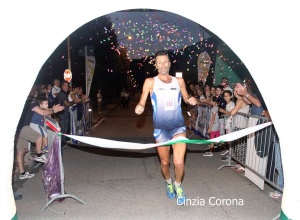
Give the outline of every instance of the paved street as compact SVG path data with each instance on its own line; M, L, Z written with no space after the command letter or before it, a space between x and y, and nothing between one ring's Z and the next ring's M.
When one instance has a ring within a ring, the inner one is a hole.
M73 195L84 201L85 205L72 198L67 198L61 202L56 201L43 211L39 211L47 202L41 178L41 172L38 168L31 167L37 172L35 177L18 183L18 194L22 194L23 199L16 201L18 217L19 220L52 219L181 219L273 219L280 213L280 206L281 200L276 200L269 197L267 192L272 191L266 184L265 191L261 190L241 173L236 173L233 169L226 167L219 170L217 169L226 162L221 162L219 153L215 153L213 157L203 157L202 154L207 145L187 145L186 170L183 184L183 188L190 202L184 206L177 206L176 199L171 200L166 197L164 181L160 169L160 164L155 149L135 151L125 150L110 150L80 144L79 146L65 146L63 154L63 158L65 177L65 187L66 193ZM143 143L153 143L152 111L149 102L143 116L134 115L134 106L137 101L133 100L128 109L122 109L121 105L109 106L100 113L94 115L97 123L89 133L90 136L125 141ZM195 134L192 139L200 139ZM185 109L183 114L187 117Z

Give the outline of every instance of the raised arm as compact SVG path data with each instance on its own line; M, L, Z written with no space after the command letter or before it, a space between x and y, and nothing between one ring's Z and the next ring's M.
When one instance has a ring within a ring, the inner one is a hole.
M239 83L237 83L236 86L236 90L239 95L243 97L243 98L247 105L248 104L252 103L254 105L258 107L261 107L261 103L259 99L253 96L252 94L248 93L248 92L247 88L242 85Z
M146 101L149 94L150 93L153 91L154 79L152 78L147 78L144 83L142 91L141 97L135 109L135 113L139 115L143 113L145 106Z

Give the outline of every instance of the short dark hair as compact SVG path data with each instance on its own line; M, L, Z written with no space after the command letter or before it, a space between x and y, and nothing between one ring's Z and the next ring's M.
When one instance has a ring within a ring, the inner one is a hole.
M218 98L216 96L212 96L211 99L211 101L216 102L217 102Z
M47 98L43 96L41 96L37 97L38 106L39 105L43 103L41 102L47 101L48 103L48 98Z
M232 92L230 90L226 90L222 93L225 94L223 93L227 93L231 96L230 97L232 96Z
M162 50L157 52L156 52L154 57L156 60L156 57L160 56L167 55L170 62L170 57L167 50Z
M222 85L217 85L216 88L220 88L223 92L224 89L224 86Z
M73 88L71 89L80 88L80 85L78 84L74 84L73 82L72 87Z

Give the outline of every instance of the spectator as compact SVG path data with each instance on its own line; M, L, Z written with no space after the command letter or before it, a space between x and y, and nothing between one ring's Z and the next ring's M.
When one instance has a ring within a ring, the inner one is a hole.
M45 116L49 116L53 113L52 111L50 112L46 111L42 113L47 113L45 114L39 114L38 112L34 111L30 123L30 128L31 128L40 134L43 138L42 152L45 153L49 152L48 151L48 136L46 131L44 128L44 118ZM48 99L45 97L38 97L37 100L38 105L41 110L48 110ZM36 157L35 160L41 162L45 162L43 157Z
M209 125L207 133L210 135L210 139L219 137L220 135L220 124L219 120L218 111L217 100L218 100L216 96L213 96L211 99L212 108L210 114L210 118ZM211 142L209 151L204 153L203 156L213 156L214 147L214 143L212 143Z
M206 105L211 106L211 99L212 95L210 89L206 89L210 87L208 86L206 86L205 89L205 93L204 93L202 98L200 98L198 104Z
M65 107L63 111L59 112L59 116L61 125L61 132L65 134L69 131L69 125L70 119L69 106L73 105L74 104L73 100L71 103L68 99L68 97L69 85L67 81L64 81L61 86L61 90L57 96L57 103L60 105ZM64 136L62 136L62 143L65 144L67 143L67 138Z
M72 86L72 90L69 94L68 96L68 100L69 102L73 102L73 104L83 103L89 101L89 100L87 96L82 94L82 87L78 86L80 85L73 84Z
M225 110L220 108L219 111L227 116L225 119L225 133L228 134L232 132L232 121L231 110L235 107L235 103L232 100L232 94L230 90L225 90L223 93L223 97L226 102L226 108ZM229 152L226 144L223 144L223 150L221 153L222 156L227 154ZM221 160L225 160L228 158L224 157L226 158L221 158Z
M90 101L90 100L89 96L83 93L83 90L82 86L79 86L79 92L77 93L77 97L81 99L82 99L82 103L85 103Z
M211 96L216 96L216 86L211 86L210 90L211 94Z
M244 85L241 85L241 83L237 83L235 88L237 93L242 97L247 104L251 104L251 107L250 114L255 115L263 115L265 110L266 112L267 110L267 108L262 97L259 92L258 89L254 83L250 79L246 78L244 81Z
M101 113L102 99L101 89L98 89L97 98L98 107L97 105L98 108L98 113Z
M130 98L130 94L126 89L125 96L125 106L128 110Z
M216 88L217 104L219 109L226 109L226 102L223 97L224 86L222 85L218 85ZM225 133L225 115L219 111L218 114L219 114L220 130L220 135L224 135Z
M235 114L239 112L240 113L249 114L250 109L250 105L246 103L242 96L241 96L237 93L237 89L234 90L234 95L237 99L235 107L231 110L230 114L232 115L235 115L233 124L234 128L235 128L239 130L243 128L246 128L248 125L246 116L240 115L236 115Z
M198 114L198 106L196 105L189 105L189 109L188 114L190 116L189 119L189 124L188 129L191 130L193 129L193 123L197 120ZM206 104L205 99L205 98L201 89L199 87L196 91L196 95L194 97L196 100L198 105L202 104L202 105Z
M121 99L122 107L125 108L126 104L126 91L124 87L121 92Z
M16 143L17 153L16 158L20 174L19 179L33 178L34 174L30 174L29 172L25 172L24 165L24 157L28 150L28 142L35 142L36 146L36 154L35 161L45 163L46 159L45 155L42 155L42 149L43 139L41 135L30 127L29 125L34 112L41 115L47 115L61 111L64 107L57 105L50 109L41 109L37 103L34 99L30 104L25 106L23 113L24 117L21 117L22 121L20 121L20 131L18 130L16 134ZM32 99L28 99L29 101Z
M224 91L227 90L229 90L233 95L233 90L229 85L229 83L228 78L224 77L223 77L220 84L224 86Z
M57 102L56 99L57 96L61 90L60 84L60 80L58 79L54 79L53 84L53 86L50 93L48 95L48 103L50 108Z
M48 84L47 87L46 97L48 98L48 107L49 105L49 95L52 91L52 85L50 84Z
M195 92L195 84L191 83L189 86L188 94L191 96L194 96Z
M205 97L206 99L207 95L208 93L210 97L211 94L211 90L210 92L211 89L211 86L207 85L206 84L203 90L203 94Z
M58 79L54 79L54 84L52 88L52 94L55 99L61 90L60 84L60 80Z
M39 97L44 96L42 97L47 97L47 89L45 85L44 84L40 84L38 87L38 95Z

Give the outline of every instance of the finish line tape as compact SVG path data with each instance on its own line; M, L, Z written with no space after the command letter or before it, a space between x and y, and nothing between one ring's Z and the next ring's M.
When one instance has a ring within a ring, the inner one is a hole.
M152 143L144 144L139 143L125 142L117 141L106 139L91 137L61 134L72 139L74 139L80 142L98 147L104 148L117 149L141 150L152 148L160 146L165 146L174 144L178 143L199 144L208 144L213 143L230 142L236 140L249 134L253 133L271 125L273 122L268 122L266 123L247 128L227 134L213 139L207 140L191 140L187 138L183 137L178 137L166 142L156 144Z

